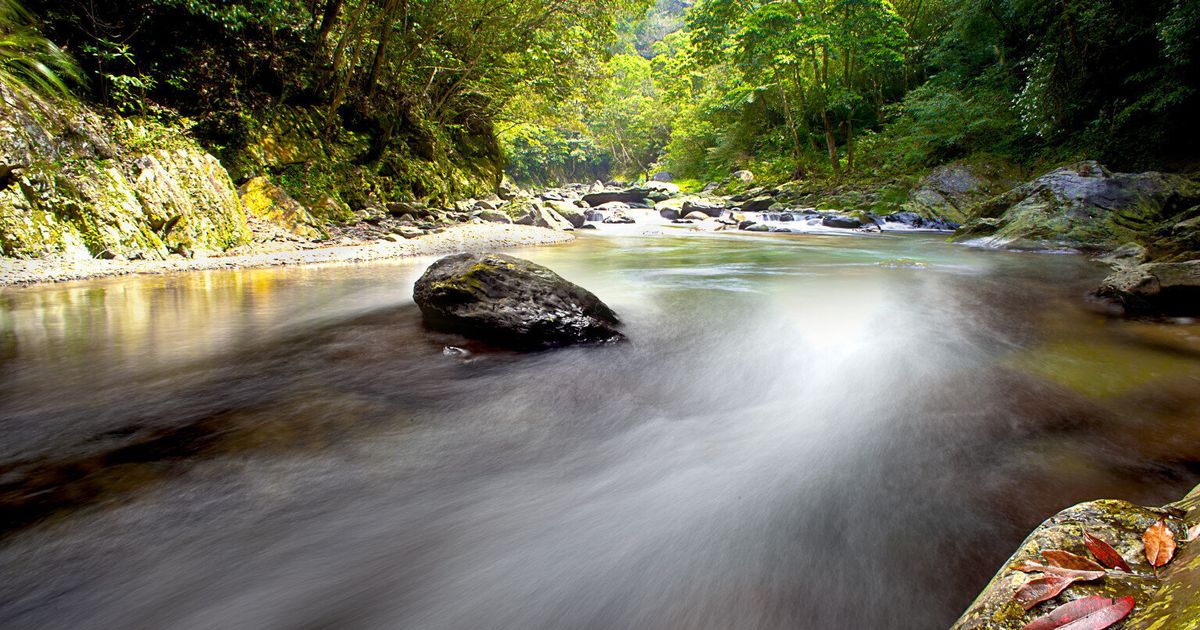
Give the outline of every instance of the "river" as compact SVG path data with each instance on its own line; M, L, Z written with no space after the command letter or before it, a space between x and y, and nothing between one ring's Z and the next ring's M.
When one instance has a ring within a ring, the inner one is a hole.
M953 246L932 235L762 236L727 234L646 236L586 233L575 245L515 251L594 291L623 317L629 343L522 355L492 352L422 328L410 287L430 260L145 276L6 290L0 297L0 497L8 502L0 548L0 627L16 629L421 629L932 628L948 626L1034 525L1068 504L1103 496L1156 505L1181 497L1200 477L1200 325L1110 321L1086 309L1082 297L1105 270L1076 256L1005 253Z

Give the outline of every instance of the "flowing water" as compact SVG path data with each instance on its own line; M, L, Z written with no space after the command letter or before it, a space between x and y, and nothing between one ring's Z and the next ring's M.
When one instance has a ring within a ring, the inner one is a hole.
M628 344L521 355L492 352L422 328L410 287L428 261L136 277L7 291L0 295L0 498L6 502L0 550L0 627L17 629L570 629L932 628L949 626L1033 525L1072 502L1104 496L1155 504L1178 498L1200 478L1200 326L1107 321L1085 309L1082 296L1104 271L1078 257L1001 253L952 246L932 237L588 234L573 246L517 251L595 292L624 317Z

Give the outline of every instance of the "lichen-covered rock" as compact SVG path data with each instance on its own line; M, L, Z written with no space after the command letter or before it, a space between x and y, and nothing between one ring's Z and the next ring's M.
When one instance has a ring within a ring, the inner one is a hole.
M973 206L1009 190L1018 184L1018 169L1004 162L992 162L985 164L954 163L938 167L922 178L905 203L905 209L924 217L944 217L960 223L971 217Z
M585 343L602 343L623 339L616 314L594 294L566 280L544 267L522 259L500 254L460 254L443 258L432 265L417 282L414 289L414 298L431 328L460 334L502 346L522 350L530 350Z
M281 188L275 185L266 177L256 177L243 184L238 191L243 205L247 213L258 218L272 222L294 234L305 238L318 239L326 236L318 220L313 217L304 206L292 198Z
M1096 162L1085 162L1072 166L1058 169L976 206L974 212L978 218L965 225L957 239L989 247L1037 250L1071 248L1095 251L1109 251L1135 239L1138 231L1123 224L1124 215L1146 208L1152 209L1151 213L1172 213L1200 202L1200 186L1182 176L1153 172L1131 174L1110 172Z

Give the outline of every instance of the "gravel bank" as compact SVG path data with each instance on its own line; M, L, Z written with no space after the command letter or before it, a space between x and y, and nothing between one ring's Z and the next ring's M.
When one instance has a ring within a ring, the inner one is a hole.
M398 242L382 241L346 246L196 259L176 259L151 261L22 259L0 258L0 286L17 286L121 275L167 273L186 271L332 263L352 263L402 257L438 255L462 252L475 252L517 247L566 243L575 240L572 235L543 228L500 224L468 224L452 227L443 232Z

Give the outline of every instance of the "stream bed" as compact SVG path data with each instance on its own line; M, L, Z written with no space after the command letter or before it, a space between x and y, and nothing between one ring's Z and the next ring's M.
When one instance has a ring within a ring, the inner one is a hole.
M932 628L949 626L1036 523L1073 503L1103 496L1156 505L1179 498L1200 479L1200 324L1111 321L1087 309L1083 297L1106 270L1077 256L1004 253L948 245L942 236L900 233L858 236L636 233L584 234L574 245L514 251L593 291L623 316L629 343L522 355L488 350L423 328L410 290L431 259L130 277L3 291L0 306L0 629L583 629Z

